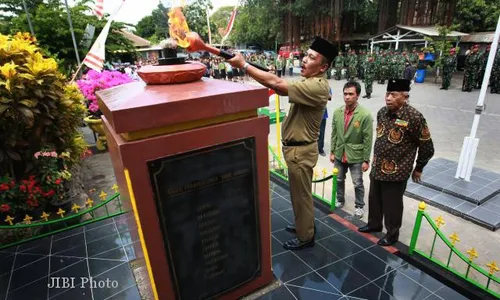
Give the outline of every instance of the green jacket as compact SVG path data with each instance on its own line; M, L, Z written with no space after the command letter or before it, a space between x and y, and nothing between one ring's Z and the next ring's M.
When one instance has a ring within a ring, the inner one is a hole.
M358 104L351 119L346 132L344 134L344 121L345 105L335 110L332 122L331 151L335 156L336 159L341 160L345 151L348 163L354 163L369 162L372 148L373 132L373 119L370 111Z

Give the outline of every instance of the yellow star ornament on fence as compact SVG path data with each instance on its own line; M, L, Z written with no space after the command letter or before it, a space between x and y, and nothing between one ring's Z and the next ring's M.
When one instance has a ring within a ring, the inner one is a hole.
M60 207L57 213L57 216L58 214L61 218L65 218L64 217L65 210L64 210L61 208Z
M439 216L436 220L435 218L435 222L438 229L443 225L445 224L444 220L442 216Z
M50 214L48 214L45 212L43 212L41 216L41 220L42 218L46 223L48 220L48 216L49 218Z
M78 211L81 207L75 203L72 207L71 210L75 212L76 213L78 213Z
M13 222L11 222L15 219L13 217L9 216L7 216L5 220L5 222L9 223L10 226L14 225L13 224Z
M112 187L112 188L115 193L118 193L119 189L119 188L117 184L114 184Z
M24 219L23 220L27 226L28 225L31 224L31 220L34 218L26 214Z
M316 180L318 176L319 175L317 170L314 170L314 180Z
M326 168L323 168L322 173L323 177L326 177L327 172Z
M478 257L478 253L476 252L475 248L473 248L469 250L468 249L467 253L469 256L469 261L473 262L472 261L472 260Z
M500 270L496 264L496 262L494 261L492 262L488 264L487 265L488 269L489 267L489 275L493 275L496 272L500 271Z
M459 242L460 242L460 240L457 234L455 233L453 233L450 237L451 241L452 239L452 244L454 247L456 243Z
M93 206L93 202L94 202L90 197L86 202L85 204L89 207L92 207Z
M106 200L107 194L103 191L102 190L99 196L103 202L104 201Z

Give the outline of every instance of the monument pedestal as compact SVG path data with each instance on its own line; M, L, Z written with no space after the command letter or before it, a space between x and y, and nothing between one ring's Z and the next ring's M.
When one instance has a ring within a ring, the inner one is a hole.
M273 278L271 266L269 181L267 140L269 131L269 118L257 116L257 109L268 105L267 89L216 80L205 79L187 84L147 86L142 83L131 83L99 92L100 105L115 173L123 196L130 195L130 201L124 205L133 209L141 241L140 246L145 258L153 292L160 299L236 299L270 283Z

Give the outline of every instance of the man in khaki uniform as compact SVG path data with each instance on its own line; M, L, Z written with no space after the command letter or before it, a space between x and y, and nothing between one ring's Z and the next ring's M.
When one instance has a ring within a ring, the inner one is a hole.
M291 197L295 220L295 226L287 226L286 230L296 233L297 237L283 243L283 247L288 250L297 250L314 246L315 240L314 209L312 195L312 181L313 171L318 159L318 149L317 142L319 135L320 126L329 96L329 86L325 73L328 69L334 57L334 46L326 40L318 37L314 41L301 62L301 79L296 81L287 81L272 74L259 70L245 62L242 56L238 53L235 58L228 60L233 67L244 69L250 76L263 85L276 91L279 95L288 96L291 104L289 113L282 126L283 151L288 170Z

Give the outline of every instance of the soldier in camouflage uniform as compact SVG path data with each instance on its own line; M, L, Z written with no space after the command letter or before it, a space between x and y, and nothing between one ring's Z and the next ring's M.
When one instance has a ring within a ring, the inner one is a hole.
M347 80L354 80L355 76L356 78L357 68L357 56L354 50L351 50L351 51L348 57L348 73Z
M380 72L380 76L379 83L381 84L385 84L385 80L388 79L389 71L389 64L388 66L389 59L386 51L382 52L382 56L380 60L380 67L381 71Z
M465 72L463 82L462 91L470 92L476 87L478 75L480 67L480 58L478 53L479 45L474 45L471 52L467 55L465 63Z
M450 85L453 73L454 72L456 71L457 65L457 59L455 53L455 48L451 48L453 49L450 49L450 54L444 57L443 62L443 75L442 86L440 89L448 90L448 89Z
M495 58L491 73L490 82L491 86L490 93L500 93L500 49L498 49Z
M490 51L491 46L489 44L485 52L480 54L480 67L479 75L477 79L477 83L476 88L479 89L481 88L486 68L488 58Z
M363 64L365 65L364 76L363 81L365 85L365 89L366 95L362 97L365 98L370 99L372 91L373 83L375 76L376 66L375 61L373 56L368 56L368 60Z
M339 54L335 59L335 63L334 61L335 67L335 79L337 80L341 80L342 76L342 70L344 67L345 59L342 52L339 52Z
M358 56L357 75L358 78L362 80L364 77L364 70L366 62L367 56L363 50L362 50Z

